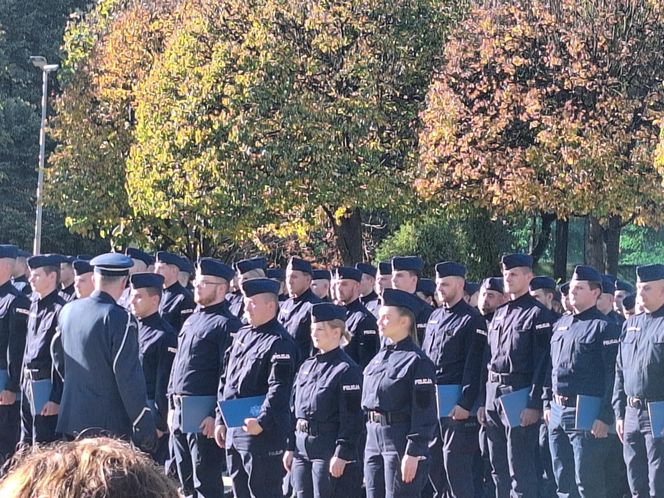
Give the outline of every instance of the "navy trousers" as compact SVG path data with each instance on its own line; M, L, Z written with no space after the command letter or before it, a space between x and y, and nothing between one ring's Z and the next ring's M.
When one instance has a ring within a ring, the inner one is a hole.
M626 465L629 484L633 497L640 498L660 497L664 495L664 438L653 438L647 409L638 409L627 406L624 423L623 452Z
M172 446L178 478L182 486L182 491L186 497L199 498L223 498L222 472L224 465L224 450L218 447L214 439L208 438L201 433L183 433L176 429L171 435Z
M254 453L250 451L240 450L232 447L227 449L226 456L227 465L232 482L233 494L235 498L283 498L282 489L282 483L285 472L282 463L283 451Z
M59 438L56 432L56 428L58 416L57 415L45 417L38 414L33 414L31 408L30 389L24 389L22 394L21 403L21 443L31 445L35 443L48 443L56 441Z

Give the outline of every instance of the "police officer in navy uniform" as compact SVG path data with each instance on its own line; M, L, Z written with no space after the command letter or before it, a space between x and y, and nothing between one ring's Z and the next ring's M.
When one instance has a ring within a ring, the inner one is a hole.
M28 296L33 292L28 281L30 271L27 264L27 260L32 254L21 249L17 249L17 257L13 274L12 283L19 291Z
M634 288L629 283L624 281L620 279L616 279L615 283L614 304L614 310L625 319L626 319L624 311L623 302L624 298L629 295L634 293Z
M380 333L389 340L364 370L362 405L367 417L367 439L365 451L364 471L367 498L418 497L426 484L429 465L429 444L432 440L437 423L437 414L434 365L417 345L415 313L421 309L421 302L413 293L394 289L385 289L378 322Z
M298 498L308 498L353 497L361 495L361 473L358 465L357 442L363 430L364 416L360 406L362 374L358 365L340 348L350 337L345 327L346 309L331 303L319 303L312 306L312 341L318 353L303 363L294 382L293 405L293 429L290 435L288 449L283 458L285 468L292 473L293 488Z
M133 262L133 266L129 269L129 277L135 273L142 273L151 272L148 268L154 264L155 260L153 256L137 248L130 247L125 250L125 254L131 258ZM128 284L122 295L118 300L118 304L126 309L130 310L131 300L131 286Z
M480 286L480 284L476 282L466 281L464 287L464 299L472 308L477 308Z
M159 315L159 306L163 285L163 276L152 273L135 273L130 275L131 293L131 311L138 321L139 356L145 377L148 402L154 416L159 438L159 444L154 456L156 461L163 464L168 456L168 431L167 418L169 406L167 398L167 391L171 369L177 348L177 333L170 324Z
M21 411L22 426L21 444L48 443L56 440L57 415L62 395L63 383L59 375L53 375L53 366L51 348L56 331L59 312L66 303L59 293L60 260L56 255L31 257L28 262L31 273L30 282L36 298L31 302L23 364ZM32 396L31 381L51 380L52 384L49 400L39 413L32 413Z
M616 312L614 308L615 300L614 296L616 289L616 278L611 275L602 275L602 294L599 299L597 307L602 313L606 315L609 320L614 322L618 327L622 327L625 320L620 314Z
M637 267L637 296L646 312L630 317L624 324L618 352L613 400L613 406L616 419L616 430L623 443L623 449L632 496L641 498L664 496L664 437L653 437L649 415L649 403L664 401L664 316L664 264L655 264Z
M266 277L275 281L279 283L279 303L288 300L288 295L286 290L285 279L286 272L281 268L269 268L265 270Z
M391 261L384 261L378 263L378 269L376 275L375 285L376 293L381 297L384 289L388 288L392 288L392 265ZM378 317L378 306L375 312L376 317Z
M391 275L392 288L415 294L416 293L418 280L424 267L424 262L420 257L414 256L397 256L392 259L392 277ZM433 311L433 307L420 300L421 307L415 314L419 345L423 341L427 323L430 315Z
M487 324L487 330L496 310L506 302L502 277L488 277L482 281L478 295L478 308ZM493 479L488 447L488 439L486 435L486 427L484 423L480 423L479 436L479 442L481 458L477 460L474 469L477 490L483 489L482 497L495 498L495 486ZM490 359L490 348L486 340L482 372L481 389L479 398L478 421L485 421L485 408L487 373L486 366Z
M378 351L380 346L377 323L374 316L362 303L360 299L360 288L362 275L359 269L348 267L339 267L336 272L336 276L339 282L337 287L337 291L340 303L347 309L346 327L351 337L348 344L344 346L344 351L363 369L375 355Z
M194 291L192 282L191 281L191 276L194 272L194 266L190 260L185 256L180 256L181 263L179 266L178 278L178 282L186 289L193 294Z
M240 330L233 341L226 371L219 384L218 399L222 401L264 395L266 398L257 417L245 418L243 427L225 428L221 412L217 415L215 437L219 446L226 448L227 465L232 481L233 493L236 498L282 498L281 486L284 473L282 460L291 423L289 404L295 368L297 347L293 339L277 318L279 309L278 297L279 283L269 279L254 279L243 282L242 287L245 298L245 311L250 324Z
M439 429L436 433L435 442L431 449L431 461L429 475L436 497L475 498L474 481L468 478L468 470L472 468L479 451L478 440L479 425L473 411L480 392L481 372L487 332L486 323L477 310L463 300L466 267L453 261L436 264L436 282L438 298L442 305L433 311L428 322L422 349L433 362L436 369L436 385L461 385L461 397L451 413L439 413Z
M73 263L76 257L65 255L59 255L60 259L60 295L66 302L70 302L76 299L74 284L75 274L74 276Z
M20 381L30 303L27 297L13 286L11 280L18 251L17 247L12 245L0 245L0 374L1 378L0 383L4 382L0 387L0 461L9 458L14 452L20 436L20 401L16 398L20 388Z
M74 283L75 295L77 299L88 297L94 292L94 287L93 268L87 260L77 259L72 264L75 276Z
M636 314L636 293L632 293L627 295L623 298L622 303L623 316L627 319Z
M267 265L267 260L263 257L255 257L248 259L242 260L236 263L235 267L237 272L238 285L241 285L246 280L254 278L264 278ZM241 290L237 294L237 298L233 297L233 301L229 305L231 312L241 320L243 324L247 324L244 314L244 302Z
M185 496L206 498L223 496L223 490L220 485L223 468L223 452L214 442L215 406L201 424L199 433L182 433L182 400L184 396L216 396L219 380L225 369L225 357L233 336L241 326L240 321L230 312L225 296L235 272L231 267L214 258L200 258L194 286L197 309L185 322L179 335L178 348L173 364L168 392L172 408L174 408L171 439L178 474Z
M607 495L603 465L608 448L608 430L613 421L611 402L619 334L619 329L597 309L596 304L601 292L601 276L594 268L587 266L577 266L570 284L570 302L576 312L572 315L565 315L554 324L551 342L551 357L550 382L544 392L544 418L548 426L550 448L559 496L603 497ZM591 396L602 399L599 413L590 431L576 430L577 395Z
M298 349L297 367L312 354L312 347L310 331L311 323L311 306L321 301L310 288L312 277L311 263L296 257L291 257L286 270L286 284L290 298L282 303L279 315L279 320L296 342Z
M56 431L68 438L87 436L110 435L133 440L138 446L147 451L153 451L157 442L157 435L153 417L147 403L145 381L139 359L138 333L135 319L116 302L124 290L132 262L131 258L118 253L108 253L96 257L90 263L94 268L95 291L90 297L74 301L63 307L59 315L58 328L53 344L53 360L58 375L65 380Z
M539 451L537 460L538 474L542 480L539 484L540 497L547 498L556 496L556 481L553 469L549 443L548 429L543 420L539 429ZM553 309L557 291L557 286L555 281L550 276L536 276L530 281L529 288L530 294L553 314L552 323L553 323L562 316Z
M323 302L331 302L331 292L330 292L332 276L329 270L325 269L314 269L312 272L312 280L310 286L313 293Z
M502 257L503 281L510 300L496 310L488 332L490 359L488 366L488 381L486 387L485 421L497 498L510 496L527 497L537 497L537 473L534 456L538 450L539 423L542 415L542 389L550 356L549 351L553 315L529 294L529 284L532 277L532 257L522 254L509 254ZM521 426L510 428L500 400L500 396L525 388L529 389L527 405L521 414Z
M165 320L169 322L174 329L179 332L185 320L193 313L195 305L192 294L178 282L178 277L182 261L178 255L163 251L159 251L156 256L155 273L162 275L164 278L164 289L162 295L160 306L160 313Z
M436 291L436 286L435 282L431 279L425 278L419 278L416 289L416 295L426 303L435 309L438 305L435 299Z
M364 262L355 264L355 268L362 272L362 276L360 284L360 298L362 303L372 314L377 315L377 309L380 305L379 301L379 297L375 290L376 282L377 268L369 263Z

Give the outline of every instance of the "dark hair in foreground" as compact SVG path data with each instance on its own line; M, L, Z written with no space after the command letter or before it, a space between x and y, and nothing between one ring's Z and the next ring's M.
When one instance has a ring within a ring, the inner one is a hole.
M146 454L134 449L126 442L109 438L92 438L77 441L61 443L27 451L18 457L8 473L0 482L0 496L18 498L171 498L179 498L176 486Z

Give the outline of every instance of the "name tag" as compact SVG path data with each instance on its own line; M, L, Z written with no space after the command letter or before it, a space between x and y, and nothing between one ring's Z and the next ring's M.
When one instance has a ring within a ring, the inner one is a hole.
M432 325L438 324L438 320L431 320L427 323L429 324L433 324Z
M341 387L343 391L356 391L361 389L359 385L345 385Z
M289 360L291 359L291 355L287 353L282 353L284 354L275 354L273 357L274 360Z
M376 330L365 330L363 331L365 335L376 335Z
M17 312L25 315L29 315L30 313L28 309L18 308L16 308L16 310Z
M476 329L476 333L481 335L483 336L487 336L487 331L486 331L482 329Z
M551 327L550 326L550 323L544 323L536 325L535 329L538 330Z
M637 332L640 331L640 327L630 326L632 327L627 327L626 331L633 331Z
M603 345L606 346L614 344L617 344L621 341L618 339L612 339L604 341L603 340Z
M177 353L177 348L171 347L169 347L167 348L168 352L173 353Z

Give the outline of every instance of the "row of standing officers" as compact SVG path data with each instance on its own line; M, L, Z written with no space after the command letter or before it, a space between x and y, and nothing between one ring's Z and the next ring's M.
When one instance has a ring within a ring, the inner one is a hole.
M503 279L484 280L483 316L463 299L465 268L456 262L439 263L435 288L442 305L435 310L415 296L422 261L415 257L394 258L391 267L393 289L383 289L378 307L378 295L364 291L366 306L360 298L363 279L371 272L367 265L337 269L336 298L343 307L320 301L311 290L311 263L292 257L286 273L289 297L280 302L280 284L265 277L265 259L256 258L238 263L240 293L227 295L237 272L213 258L200 259L192 296L177 280L181 260L174 254L158 253L154 274L141 272L150 265L149 256L137 250L75 262L81 275L89 275L95 292L68 305L58 289L59 258L51 255L30 258L32 303L9 282L17 248L0 245L0 288L1 346L7 351L5 388L1 392L3 453L12 453L12 429L21 415L23 444L106 433L131 438L177 474L186 496L222 496L221 477L225 462L236 496L282 496L283 467L290 471L295 496L359 496L363 480L367 496L419 496L429 481L435 496L479 496L484 486L480 446L488 457L494 496L539 497L543 486L538 460L555 484L559 496L609 496L607 458L620 437L632 496L664 496L660 464L661 438L650 431L649 403L664 400L662 336L664 332L664 265L650 265L637 269L638 297L644 312L629 319L623 327L597 309L603 278L591 267L577 267L568 292L573 312L558 318L528 292L539 288L532 276L532 258L519 253L502 258ZM185 398L214 396L223 401L265 394L260 413L246 419L242 428L226 428L219 411L212 407L196 432L182 432L182 405ZM589 432L574 429L576 395L601 397L601 411ZM528 399L518 427L510 427L500 397L527 387ZM461 385L459 400L449 414L437 414L436 385ZM31 381L52 379L51 395L39 413L31 412ZM116 303L129 304L136 318Z

